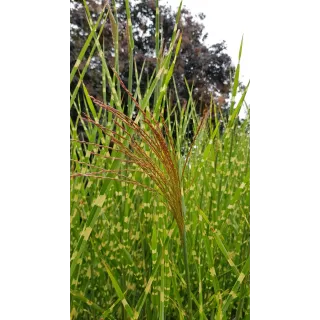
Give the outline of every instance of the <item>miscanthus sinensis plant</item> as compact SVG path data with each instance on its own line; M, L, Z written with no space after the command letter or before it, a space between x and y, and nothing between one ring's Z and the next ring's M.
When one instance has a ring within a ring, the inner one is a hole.
M109 137L113 145L112 147L99 144L94 144L95 147L107 149L107 159L112 161L119 160L123 163L128 164L125 168L121 168L117 170L105 168L81 161L73 160L74 162L98 170L93 172L83 172L75 173L70 177L90 177L111 179L133 184L144 188L156 194L162 196L165 205L176 221L179 231L183 248L189 303L188 317L191 319L192 315L192 301L190 287L190 281L188 263L188 255L185 224L184 222L185 210L183 186L183 174L194 144L192 143L186 158L181 166L178 155L176 154L173 140L163 117L160 115L161 122L157 122L150 111L148 115L141 107L124 85L122 81L118 78L121 85L129 95L136 105L138 117L134 120L127 116L122 112L97 100L93 97L90 97L95 104L113 115L114 130L101 125L87 115L82 119L95 125L104 134ZM140 179L132 179L132 173L140 173L146 177L150 178L150 186L139 182ZM206 113L200 123L194 138L195 140L204 123L208 113ZM123 159L110 156L110 153L118 153L124 155ZM90 144L91 142L72 140L79 143ZM96 157L99 153L93 153Z
M118 51L118 36L116 8L107 5L94 24L85 1L83 1L91 31L71 73L71 82L76 73L80 75L78 85L71 95L71 105L78 113L77 119L71 123L71 319L249 319L249 111L246 119L240 122L238 116L244 101L248 85L237 104L235 100L238 89L239 63L235 72L229 116L225 119L213 101L205 115L201 118L196 114L195 103L190 96L186 106L180 106L178 96L175 108L170 106L166 89L172 77L176 57L179 52L181 36L177 27L180 15L181 5L179 9L172 39L166 50L161 50L161 40L159 36L159 10L156 11L156 41L157 67L150 79L148 88L142 94L139 84L140 74L133 60L133 39L128 1L126 1L128 29L129 65L128 90L119 78ZM99 54L103 70L102 83L111 87L111 97L103 91L103 102L91 97L82 80L96 50ZM114 67L107 65L99 40L102 29L107 19L111 21L116 58ZM191 125L195 138L189 142L185 137ZM122 103L124 93L129 96L126 111ZM79 67L87 51L88 58L80 72ZM138 84L132 92L133 76ZM238 56L240 61L242 42Z

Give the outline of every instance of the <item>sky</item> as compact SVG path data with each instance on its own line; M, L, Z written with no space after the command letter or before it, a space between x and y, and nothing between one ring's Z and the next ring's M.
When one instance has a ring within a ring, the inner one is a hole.
M250 79L250 73L247 53L249 41L246 41L246 34L249 35L249 24L251 20L251 13L247 6L243 6L243 1L226 0L222 1L204 0L183 0L183 5L190 10L193 16L203 12L206 16L202 22L205 27L204 33L208 33L208 37L205 42L208 46L226 40L227 52L235 65L237 64L240 45L242 36L244 37L240 69L240 80L246 85ZM180 4L180 0L159 0L160 5L169 4L175 11ZM249 89L246 100L249 104L250 94L250 89ZM241 113L242 117L244 114L242 111Z
M250 11L247 7L243 6L242 1L224 0L225 1L202 0L183 0L183 5L191 11L195 15L203 12L207 17L202 21L205 26L205 32L209 33L205 44L210 45L225 40L227 45L227 52L231 57L233 62L237 64L238 57L238 53L242 35L244 35L244 45L241 66L245 73L243 75L248 79L247 67L247 63L245 55L246 49L246 31L248 31L250 19ZM180 0L159 0L160 4L169 4L173 9L177 9L180 3Z

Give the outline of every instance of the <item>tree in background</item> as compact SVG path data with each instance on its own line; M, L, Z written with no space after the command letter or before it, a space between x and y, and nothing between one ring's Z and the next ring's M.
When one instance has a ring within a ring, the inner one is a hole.
M179 28L182 32L182 41L179 55L175 65L174 78L179 99L183 101L188 99L189 95L185 80L186 79L189 86L193 88L193 98L197 105L197 111L201 114L204 107L209 105L212 96L220 107L226 108L230 90L230 81L234 73L234 69L230 56L225 52L226 46L225 42L218 43L208 47L204 43L207 36L204 32L204 26L202 22L205 18L205 14L200 14L196 20L188 9L183 7L179 24ZM145 60L145 65L140 86L142 90L147 86L147 82L155 68L156 63L155 44L155 22L156 6L154 0L141 0L130 4L131 15L135 45L134 54L138 69L140 71ZM80 50L90 32L82 2L78 0L71 0L71 36L70 40L71 54L70 64L72 68L75 63ZM117 7L117 13L119 33L119 69L122 80L127 84L129 66L128 55L128 43L125 6L124 1L116 0L110 3L115 3ZM101 99L102 93L101 61L97 56L92 59L90 67L86 74L84 81L91 94ZM176 14L169 5L160 6L160 19L161 37L164 51L170 41L174 26ZM103 31L100 41L104 48L106 58L112 67L114 63L114 52L110 20L108 20ZM96 19L101 11L104 1L92 0L87 2L92 13L92 18ZM176 103L176 97L173 81L168 88L171 102ZM72 85L74 87L78 80L76 76ZM136 86L133 82L133 91Z

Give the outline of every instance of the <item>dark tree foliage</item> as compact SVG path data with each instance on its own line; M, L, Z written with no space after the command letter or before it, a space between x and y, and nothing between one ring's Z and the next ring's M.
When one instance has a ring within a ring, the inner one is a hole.
M197 109L200 114L209 103L212 95L220 107L225 107L230 90L230 78L234 73L234 68L231 63L231 57L225 52L226 46L225 41L208 47L204 43L207 36L204 32L203 20L206 15L200 14L196 20L187 8L182 8L179 28L182 32L182 40L179 57L176 62L174 76L179 97L183 101L188 100L189 96L185 82L186 78L190 88L193 84L193 98L197 103ZM145 59L146 63L142 80L141 87L142 93L147 85L147 81L156 66L155 49L155 0L141 0L130 7L135 44L134 57L140 71ZM90 31L87 22L84 8L81 1L71 0L70 20L71 24L71 37L70 41L71 53L70 64L72 68L81 49ZM126 85L129 71L128 46L125 5L124 1L116 0L119 32L119 65L120 75ZM92 61L84 81L91 94L101 99L102 91L101 63L97 55ZM175 22L176 14L170 6L160 6L160 25L163 42L165 49L169 45ZM104 29L100 42L104 45L105 55L109 65L114 65L114 53L110 21L108 20ZM90 0L88 4L94 21L102 10L102 1ZM168 89L173 104L175 100L174 87L172 81ZM72 88L78 82L76 76ZM133 81L133 91L136 86Z

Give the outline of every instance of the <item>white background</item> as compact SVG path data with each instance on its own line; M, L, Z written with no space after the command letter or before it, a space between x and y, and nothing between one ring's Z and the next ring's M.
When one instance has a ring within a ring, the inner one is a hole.
M234 33L238 45L243 32L245 36L243 55L243 71L250 80L251 132L251 320L319 319L319 239L319 106L319 12L316 1L236 1L220 1L221 16L229 17L229 26L226 37ZM0 52L1 70L1 123L0 128L1 150L0 265L0 319L69 319L69 71L69 3L65 1L6 1L1 4L1 48ZM216 1L196 1L197 8L207 14L218 9ZM229 44L230 51L237 50L238 46Z

